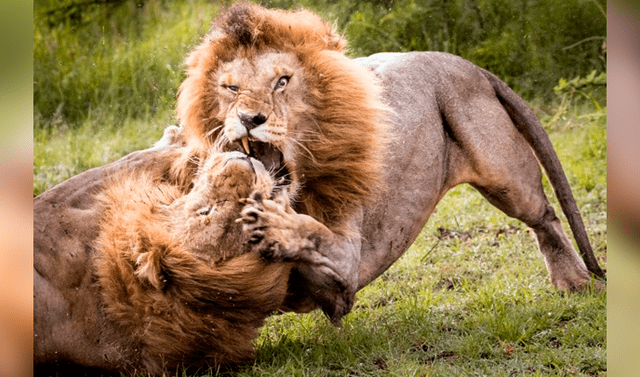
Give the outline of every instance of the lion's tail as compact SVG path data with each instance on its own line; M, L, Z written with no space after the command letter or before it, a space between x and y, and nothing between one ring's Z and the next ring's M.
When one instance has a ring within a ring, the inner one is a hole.
M585 227L561 164L548 136L534 112L520 97L499 78L491 72L480 68L485 77L489 80L496 93L498 98L517 128L527 141L545 170L571 228L575 238L582 257L589 271L599 278L605 278L605 274L601 269L595 257L587 235Z

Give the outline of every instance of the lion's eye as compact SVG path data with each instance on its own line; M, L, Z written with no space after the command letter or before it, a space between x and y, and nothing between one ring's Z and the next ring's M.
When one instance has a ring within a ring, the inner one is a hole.
M237 93L239 91L239 87L235 85L226 85L226 89L233 93Z
M276 84L275 90L281 90L285 88L285 87L288 83L290 79L290 77L288 76L282 76L284 77L280 77Z

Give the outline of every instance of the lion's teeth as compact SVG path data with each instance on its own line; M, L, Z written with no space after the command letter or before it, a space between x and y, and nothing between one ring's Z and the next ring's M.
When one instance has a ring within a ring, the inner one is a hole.
M243 137L242 137L241 141L244 149L247 154L250 154L250 148L248 138L249 137L245 136Z

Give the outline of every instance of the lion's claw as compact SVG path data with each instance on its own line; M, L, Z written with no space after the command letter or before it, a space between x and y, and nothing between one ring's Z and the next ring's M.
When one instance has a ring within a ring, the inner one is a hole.
M316 301L334 324L339 325L340 318L350 310L353 304L353 292L349 291L349 285L346 279L339 273L340 269L332 259L321 252L320 247L323 241L330 238L330 231L309 216L296 213L291 207L286 199L281 196L270 198L260 195L252 194L247 198L241 201L245 205L237 222L242 223L243 232L248 236L248 243L266 260L274 262L286 261L296 263L299 272L305 276L307 287L312 293Z
M296 222L286 218L290 214L296 215L290 210L289 202L280 197L272 199L266 198L264 194L259 192L254 192L249 197L240 200L245 206L236 222L243 224L243 230L249 237L249 243L266 258L272 260L276 260L293 259L300 250L298 246L291 236L296 234ZM283 245L291 240L292 245Z

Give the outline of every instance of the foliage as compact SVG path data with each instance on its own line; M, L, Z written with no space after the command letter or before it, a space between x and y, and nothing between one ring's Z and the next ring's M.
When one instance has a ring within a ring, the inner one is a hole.
M594 69L590 74L585 77L576 77L568 81L564 78L560 79L557 85L553 88L555 93L560 99L560 104L553 115L546 123L546 128L549 129L555 128L561 118L566 118L570 111L572 104L576 103L579 106L584 102L580 100L587 100L596 110L580 116L595 120L606 116L606 106L600 104L606 100L606 72L597 73ZM565 122L563 126L567 127L571 125L571 122Z
M413 376L488 375L591 376L606 375L606 293L561 294L552 288L534 238L526 226L494 209L471 186L461 185L447 194L412 247L383 275L358 293L356 305L340 329L334 327L319 313L278 315L269 319L256 342L257 362L236 372L240 376L303 376L392 375ZM299 4L313 9L334 22L350 41L351 55L358 56L386 50L401 51L429 49L455 53L495 72L523 94L550 108L548 117L538 108L565 169L600 263L606 266L606 104L601 84L606 67L602 49L605 32L604 0L535 1L521 0L436 1L432 0L372 0L361 2L342 0L301 0ZM86 169L107 163L134 150L150 146L171 121L177 88L184 75L182 62L186 54L206 31L219 7L203 0L164 1L160 0L126 1L80 5L81 0L36 0L34 12L34 195ZM287 8L298 6L291 0L265 1L268 6ZM557 205L546 182L545 188L557 210Z
M39 128L78 127L89 119L98 125L122 125L127 118L144 120L169 118L179 84L184 77L183 59L204 33L221 6L201 0L170 1L166 0L35 0L34 8L34 127ZM264 5L271 7L291 8L305 6L332 20L349 41L350 55L359 56L385 51L438 50L460 55L500 76L520 94L529 99L540 96L547 102L553 99L553 87L561 77L585 76L594 69L600 72L606 70L605 51L606 18L603 0L532 1L528 0L447 0L372 0L357 2L346 0L265 0Z
M159 116L166 117L175 104L177 88L184 78L183 61L186 54L193 47L208 28L212 15L217 11L216 7L204 2L192 5L166 2L147 1L142 7L133 2L126 2L107 11L102 7L97 6L86 11L81 20L69 19L50 24L59 19L48 15L47 7L36 5L34 39L34 109L35 127L77 127L90 119L99 127L111 124L120 125L126 119L149 119Z

